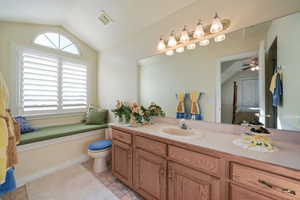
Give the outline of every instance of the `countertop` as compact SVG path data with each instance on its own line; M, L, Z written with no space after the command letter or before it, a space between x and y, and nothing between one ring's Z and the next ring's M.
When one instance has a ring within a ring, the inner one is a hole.
M232 141L241 137L240 135L224 133L222 132L212 131L208 129L199 127L192 129L196 132L199 133L192 137L173 136L162 132L162 129L167 128L179 128L175 124L163 123L156 122L152 125L139 127L130 127L119 124L110 124L113 126L142 133L148 135L156 136L162 138L205 148L217 151L252 159L261 161L297 170L300 170L300 144L293 144L280 141L272 141L272 144L280 150L273 152L266 152L264 153L247 150L233 144Z

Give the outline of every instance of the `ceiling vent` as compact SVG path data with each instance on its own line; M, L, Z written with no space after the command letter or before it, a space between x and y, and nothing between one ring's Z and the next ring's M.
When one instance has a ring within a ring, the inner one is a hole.
M100 12L100 16L97 18L105 25L107 25L113 22L113 21L109 15L103 10Z

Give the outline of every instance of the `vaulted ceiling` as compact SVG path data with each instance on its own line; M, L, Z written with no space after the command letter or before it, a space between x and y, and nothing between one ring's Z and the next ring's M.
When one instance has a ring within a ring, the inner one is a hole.
M296 11L300 9L300 0L253 0L249 1L235 0L140 0L0 0L0 20L7 20L36 23L62 25L82 40L98 50L102 50L110 47L118 43L129 36L133 35L173 14L185 9L190 9L189 15L196 18L210 19L216 10L222 15L232 19L236 27L242 27L244 22L239 20L241 15L246 15L247 19L247 25L257 23L256 16L260 15L260 19L264 18L262 16L266 15L266 18L283 16ZM105 10L110 15L114 22L105 27L97 18L101 10ZM184 18L187 12L184 12Z

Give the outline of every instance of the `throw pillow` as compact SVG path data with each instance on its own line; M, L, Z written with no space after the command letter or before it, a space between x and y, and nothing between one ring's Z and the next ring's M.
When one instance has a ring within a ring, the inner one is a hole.
M34 128L27 122L25 117L19 116L17 117L15 117L15 119L18 123L20 126L21 130L21 134L29 133L37 130L38 129Z

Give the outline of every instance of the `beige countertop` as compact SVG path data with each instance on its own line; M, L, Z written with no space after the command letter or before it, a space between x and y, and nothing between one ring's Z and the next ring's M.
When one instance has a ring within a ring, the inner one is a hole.
M204 127L199 126L195 128L193 126L193 130L200 134L193 136L188 137L180 136L175 136L164 133L161 129L170 128L178 128L178 126L173 123L167 123L155 122L154 124L149 126L135 127L130 127L119 124L111 124L114 126L134 131L175 141L183 143L210 149L243 157L257 160L293 169L300 170L300 144L295 144L279 141L272 140L272 144L280 150L273 152L264 152L266 153L252 151L242 148L233 144L232 141L241 137L239 134L232 134L226 133L219 131L213 131Z

